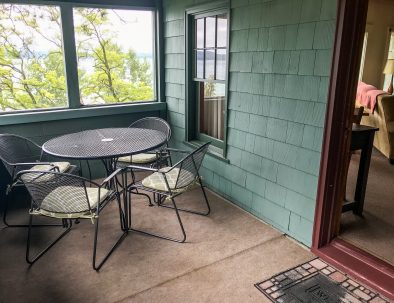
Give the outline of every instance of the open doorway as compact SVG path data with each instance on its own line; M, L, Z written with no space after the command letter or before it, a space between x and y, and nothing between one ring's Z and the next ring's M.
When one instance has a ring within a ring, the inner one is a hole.
M357 86L352 136L358 136L364 142L354 142L358 138L352 138L350 146L351 152L349 158L348 173L346 185L346 197L347 205L353 201L357 201L360 205L353 204L352 207L344 207L340 220L339 237L359 248L394 266L394 141L394 99L391 81L394 73L394 1L388 0L369 0L367 17L360 64L359 79ZM366 147L361 153L359 149L368 139L368 135L355 134L356 124L361 125L364 132L372 131L373 146ZM364 164L364 174L368 174L364 182L361 178L359 168ZM357 198L357 189L360 193ZM362 152L367 154L362 157Z
M370 157L363 153L357 152L350 154L351 149L359 149L354 139L359 137L354 134L355 127L363 128L352 122L363 124L367 119L355 110L359 80L364 80L367 66L367 52L368 44L374 48L368 23L368 0L342 0L338 2L336 31L330 82L328 103L324 134L314 226L312 251L328 262L366 284L376 289L389 298L394 300L394 267L381 255L345 237L343 220L344 216L356 216L364 213L364 207L368 210L370 202L352 203L364 195L368 197L372 192L368 193L368 186L372 186L372 171L369 177L365 173L370 166L369 161L376 155L383 156L378 152L373 150L373 137L377 138L377 129L370 131L373 136L369 136L368 144L362 145L363 149L371 149ZM378 81L377 89L386 90L383 72L388 58L381 54L381 62L376 66L381 77ZM356 197L352 196L355 185L354 174L357 174L358 162L363 156L360 183L367 186L359 186ZM384 161L386 166L391 168L387 156ZM377 3L394 2L383 0L376 0ZM355 120L355 115L359 115L360 121ZM364 64L361 75L360 68ZM372 129L377 127L365 126ZM382 182L377 181L379 187ZM387 30L385 35L390 36ZM350 210L343 212L344 208ZM344 203L347 196L348 201Z

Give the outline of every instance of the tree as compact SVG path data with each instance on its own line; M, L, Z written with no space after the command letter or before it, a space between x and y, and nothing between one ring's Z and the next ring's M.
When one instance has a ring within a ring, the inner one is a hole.
M87 60L88 62L93 60L93 72L89 73L79 71L80 79L81 95L85 104L100 103L110 103L147 100L153 100L153 90L151 81L150 68L149 63L145 60L141 62L137 57L135 52L131 49L124 51L114 40L114 31L108 29L112 26L108 14L108 10L95 8L77 8L76 13L81 21L76 28L78 49L78 57L80 61Z
M215 91L215 83L213 81L213 76L210 76L207 82L204 82L204 96L207 97L214 97L216 92Z
M60 17L60 10L55 6L18 5L13 4L0 4L0 111L41 108L64 107L67 103L66 87ZM76 27L76 43L78 60L80 91L81 97L84 104L93 104L123 102L145 100L152 100L154 95L150 72L151 68L150 64L146 59L142 61L132 49L123 50L117 43L115 32L111 29L110 10L93 8L76 8L74 12L74 18L80 23Z
M148 62L146 58L145 57L143 63L139 60L136 54L133 50L129 50L127 59L128 61L128 68L130 72L130 78L132 82L137 82L144 83L148 85L152 85L151 75L150 71L151 67L149 62Z
M45 11L33 6L23 6L8 4L1 4L0 9L0 51L0 103L2 111L9 110L44 108L66 105L66 95L64 69L62 62L62 44L60 38L44 35L41 24L45 24L60 30L60 23L58 23L60 12L54 7L48 7ZM52 46L46 54L39 52L35 46L36 39L40 37Z

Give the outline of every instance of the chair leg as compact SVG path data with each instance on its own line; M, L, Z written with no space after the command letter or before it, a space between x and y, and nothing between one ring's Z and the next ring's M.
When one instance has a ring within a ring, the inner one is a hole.
M10 194L6 194L4 201L4 206L2 219L3 223L6 227L17 227L28 228L29 226L29 224L10 224L7 220L7 215L9 206L9 202L8 195ZM36 225L32 225L32 227L39 227L52 226L56 227L63 226L62 224L34 224Z
M137 188L136 190L135 188L135 194L144 196L148 198L150 208L151 207L155 206L154 205L151 200L150 196L144 193L140 193ZM133 170L131 170L132 181L131 184L134 184L136 181L136 177Z
M99 271L100 269L114 251L120 244L127 235L128 233L128 229L124 229L123 227L126 223L123 213L121 209L120 199L118 195L117 197L117 201L121 216L121 230L123 231L121 235L109 251L101 260L97 265L97 250L98 242L99 220L99 216L96 220L95 225L94 246L93 251L92 266L94 270Z
M167 236L149 232L138 229L132 228L130 222L130 226L128 230L137 232L146 235L156 237L162 239L180 243L182 243L186 241L186 234L180 215L176 204L174 199L172 197L171 199L173 206L172 208L174 209L176 214L179 225L180 228L182 233L182 237L180 239L169 237ZM130 191L129 200L129 212L131 216L131 193Z
M207 209L205 212L196 211L182 208L178 208L179 211L181 211L194 214L205 216L207 216L210 214L211 208L210 210L210 205L208 199L203 185L202 184L201 179L199 183L199 184L202 191ZM174 207L170 205L166 205L163 203L159 203L161 204L157 204L161 207L170 208L174 208Z
M27 245L26 252L26 261L31 265L33 264L40 258L52 247L71 230L72 225L72 221L67 219L62 219L62 223L63 224L59 225L66 229L53 241L43 250L37 254L32 258L30 256L30 249L31 235L32 227L37 227L37 224L36 226L32 225L33 219L33 215L30 214L28 229Z
M205 190L201 180L201 178L199 182L200 186L200 187L203 193L205 202L207 207L207 212L201 215L207 215L205 216L209 215L211 210L210 206Z
M3 224L7 227L20 227L19 225L13 226L7 222L8 203L7 194L6 195L4 199L4 206L2 220L3 220Z
M159 207L162 202L164 196L161 195L157 193L153 193L153 195L154 203L158 205Z
M137 195L141 195L147 197L149 202L148 206L153 207L154 205L151 200L151 197L147 194L139 192L137 188L134 193L133 191L133 193Z
M125 212L127 212L127 210L125 207L124 211L120 205L119 203L119 211L120 225L122 230L125 231L127 230L127 220L125 216Z

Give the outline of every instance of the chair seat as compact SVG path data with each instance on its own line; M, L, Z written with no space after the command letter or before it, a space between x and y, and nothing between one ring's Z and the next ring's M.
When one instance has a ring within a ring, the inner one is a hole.
M97 217L95 213L90 211L88 205L86 198L86 194L88 198L90 207L93 210L113 192L103 188L101 188L99 197L99 188L86 187L86 193L83 187L71 186L60 186L55 189L44 198L39 209L32 212L32 214L64 219L69 218L92 218Z
M58 168L60 172L64 172L68 170L70 168L71 164L68 162L51 162L51 164L52 164ZM32 167L30 170L37 170L48 171L53 170L53 166L44 164L40 164Z
M179 172L179 168L164 167L159 170L159 172L156 172L148 176L141 181L141 184L145 187L160 191L168 192L170 190L174 192L181 192L188 188L186 186L175 188L178 178ZM192 173L191 173L183 169L183 174L190 174L190 179L193 180L195 179ZM169 189L168 188L162 172L164 172L169 186Z
M141 164L150 163L156 161L157 157L158 156L154 153L140 153L142 154L138 154L131 156L120 157L118 160L119 162L130 163Z
M61 173L65 172L70 168L71 164L68 162L52 162L53 166L46 164L40 164L36 165L29 169L29 170L36 171L50 171L61 172ZM27 182L36 180L41 182L45 181L49 181L54 178L54 175L48 174L44 174L40 176L40 175L36 173L32 174L28 173L23 175L22 178L23 181ZM57 166L58 170L56 168Z

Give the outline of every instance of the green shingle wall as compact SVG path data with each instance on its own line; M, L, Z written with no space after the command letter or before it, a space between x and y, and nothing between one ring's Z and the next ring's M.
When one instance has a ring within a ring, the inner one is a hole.
M311 241L323 128L325 115L333 38L335 28L336 0L231 0L230 60L229 65L228 154L229 164L207 155L202 172L208 186L246 210L307 245L311 245ZM184 45L184 16L186 8L204 2L196 0L164 0L165 69L166 95L168 106L168 116L174 130L174 144L181 146L185 136Z

